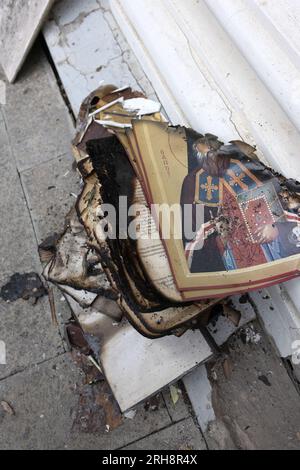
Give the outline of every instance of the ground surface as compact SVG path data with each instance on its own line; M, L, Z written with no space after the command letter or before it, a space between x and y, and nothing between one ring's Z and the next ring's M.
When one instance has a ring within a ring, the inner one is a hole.
M183 393L174 407L168 388L152 402L138 406L134 419L117 416L115 408L108 417L103 401L109 392L85 385L83 375L72 358L63 339L62 321L70 316L69 309L59 293L55 293L56 309L61 325L57 328L52 325L48 298L44 297L35 305L23 300L8 303L0 299L0 340L6 343L7 365L0 365L0 401L8 402L16 414L11 415L0 406L0 449L115 449L119 448L136 449L275 448L300 448L300 402L298 393L272 346L260 330L261 339L256 343L245 344L243 335L236 336L221 353L216 363L209 365L215 418L203 432L197 427L189 404ZM70 141L74 132L73 123L48 60L41 46L37 44L32 51L15 84L6 87L6 104L0 107L0 180L1 204L0 287L16 272L42 271L37 252L37 244L52 232L62 230L64 217L75 202L74 196L79 190L79 179L72 167ZM129 74L138 71L128 79L132 84L142 82L142 89L152 90L115 26L112 22L113 38L117 37L127 54L121 54L115 61L129 60L118 69ZM96 417L90 426L86 425L87 402ZM194 396L202 400L203 390L197 385ZM114 431L111 426L117 421L119 425ZM106 10L106 17L112 21Z

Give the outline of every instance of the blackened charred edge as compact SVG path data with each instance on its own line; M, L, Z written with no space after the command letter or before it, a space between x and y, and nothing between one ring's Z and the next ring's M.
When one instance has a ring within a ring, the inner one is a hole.
M127 164L127 168L130 173L130 181L134 174L125 154L123 147L115 136L110 139L89 141L87 144L87 149L90 156L99 181L101 182L101 197L104 203L109 203L113 205L118 213L118 206L120 191L120 186L117 181L116 168L116 162L121 160ZM174 306L175 304L167 300L157 292L152 292L146 288L144 280L138 276L133 268L134 263L126 263L126 270L135 282L142 295L148 300L162 305L162 309L166 306ZM132 258L132 244L127 240L121 242L118 240L113 240L107 237L107 243L111 250L113 261L120 267L120 255L123 260ZM133 199L133 194L129 192L131 188L127 186L127 195L129 198L129 204L131 204ZM146 311L155 311L153 308L143 310ZM119 229L117 216L117 231ZM122 270L124 277L125 272Z

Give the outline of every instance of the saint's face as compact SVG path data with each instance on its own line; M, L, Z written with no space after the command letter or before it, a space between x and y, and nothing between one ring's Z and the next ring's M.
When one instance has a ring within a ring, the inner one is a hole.
M198 143L196 146L197 152L202 155L206 155L207 153L210 149L210 148L207 144L203 143Z
M204 157L206 157L210 149L208 145L202 142L195 145L196 153L196 155L199 165L200 163Z

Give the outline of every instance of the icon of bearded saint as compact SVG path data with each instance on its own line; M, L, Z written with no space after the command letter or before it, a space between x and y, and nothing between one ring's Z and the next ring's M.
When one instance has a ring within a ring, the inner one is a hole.
M183 240L186 258L191 272L198 273L239 269L258 265L300 253L300 213L289 210L280 196L282 188L278 180L269 169L257 160L248 157L244 152L247 144L241 149L242 142L225 145L210 134L201 137L187 134L189 153L189 172L182 183L181 204L184 222L185 205L192 204L192 229L196 234L193 239L185 239L185 229L183 225ZM196 207L198 203L204 205L204 223L197 227Z

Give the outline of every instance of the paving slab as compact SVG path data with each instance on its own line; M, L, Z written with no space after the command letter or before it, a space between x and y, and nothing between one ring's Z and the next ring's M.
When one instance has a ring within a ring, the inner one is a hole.
M224 353L228 361L225 368L222 359L213 366L212 399L216 420L211 422L205 435L209 448L270 449L300 449L300 401L298 392L289 377L284 365L278 358L271 344L258 323L254 323L254 330L259 336L253 336L252 332L247 329L231 338Z
M30 368L5 380L0 381L0 399L8 402L13 408L16 416L9 416L0 409L0 449L9 449L115 449L137 440L162 428L169 426L171 422L161 397L157 410L151 411L144 405L137 406L137 412L134 419L125 419L119 428L110 432L79 433L72 431L74 419L78 405L79 395L82 385L83 377L67 353L61 356ZM178 436L180 446L181 432ZM172 440L175 442L175 435Z
M61 95L56 79L49 63L39 44L36 44L23 67L17 82L13 85L6 85L6 103L3 107L13 154L16 160L18 170L22 171L49 160L70 152L70 141L73 135L73 122Z
M161 394L159 400L156 400L156 406L154 410L150 408L147 403L138 405L135 409L136 413L134 419L125 418L123 423L116 429L109 432L88 434L86 433L72 433L69 439L64 446L65 449L104 449L108 450L117 449L125 446L159 430L168 426L172 423L162 397Z
M22 370L27 367L54 357L64 352L62 341L57 328L51 324L51 319L50 310L47 297L39 300L35 306L29 302L21 299L10 303L0 300L0 340L5 342L6 348L6 365L0 365L0 379L1 379Z
M119 428L109 432L104 431L102 426L99 432L95 431L91 433L74 431L73 426L78 407L84 378L81 372L70 359L66 353L58 357L30 367L19 373L0 381L0 399L9 403L15 411L15 416L6 415L0 407L0 449L115 449L141 438L171 424L170 418L161 395L156 402L155 410L150 409L149 405L143 403L137 407L134 419L125 419Z
M77 395L76 390L82 379L79 369L73 364L68 355L65 354L57 358L39 365L34 366L25 371L0 382L0 399L8 402L14 409L15 415L11 416L0 410L0 449L53 449L59 446L63 447L70 429L72 421L72 408L76 406Z
M206 445L201 433L194 423L193 418L188 418L169 427L153 434L128 446L124 447L124 450L190 450L207 450Z
M63 231L65 217L76 201L75 196L80 193L79 175L72 167L73 159L71 155L67 154L36 166L33 168L22 172L21 177L25 194L28 204L37 238L39 242L55 232L59 233Z
M73 435L63 448L68 449L76 449L80 450L89 449L100 449L111 450L118 449L125 446L131 442L138 440L166 426L170 426L170 419L166 410L167 409L163 407L158 410L154 411L144 409L143 405L139 405L137 409L137 413L133 419L126 419L124 423L118 428L110 432L99 434L96 433L90 434Z
M19 177L15 167L15 163L11 151L9 139L6 130L5 122L1 120L0 125L0 186L1 204L0 208L1 228L0 263L0 280L18 271L35 270L39 267L39 262L36 247L36 241L25 199Z

